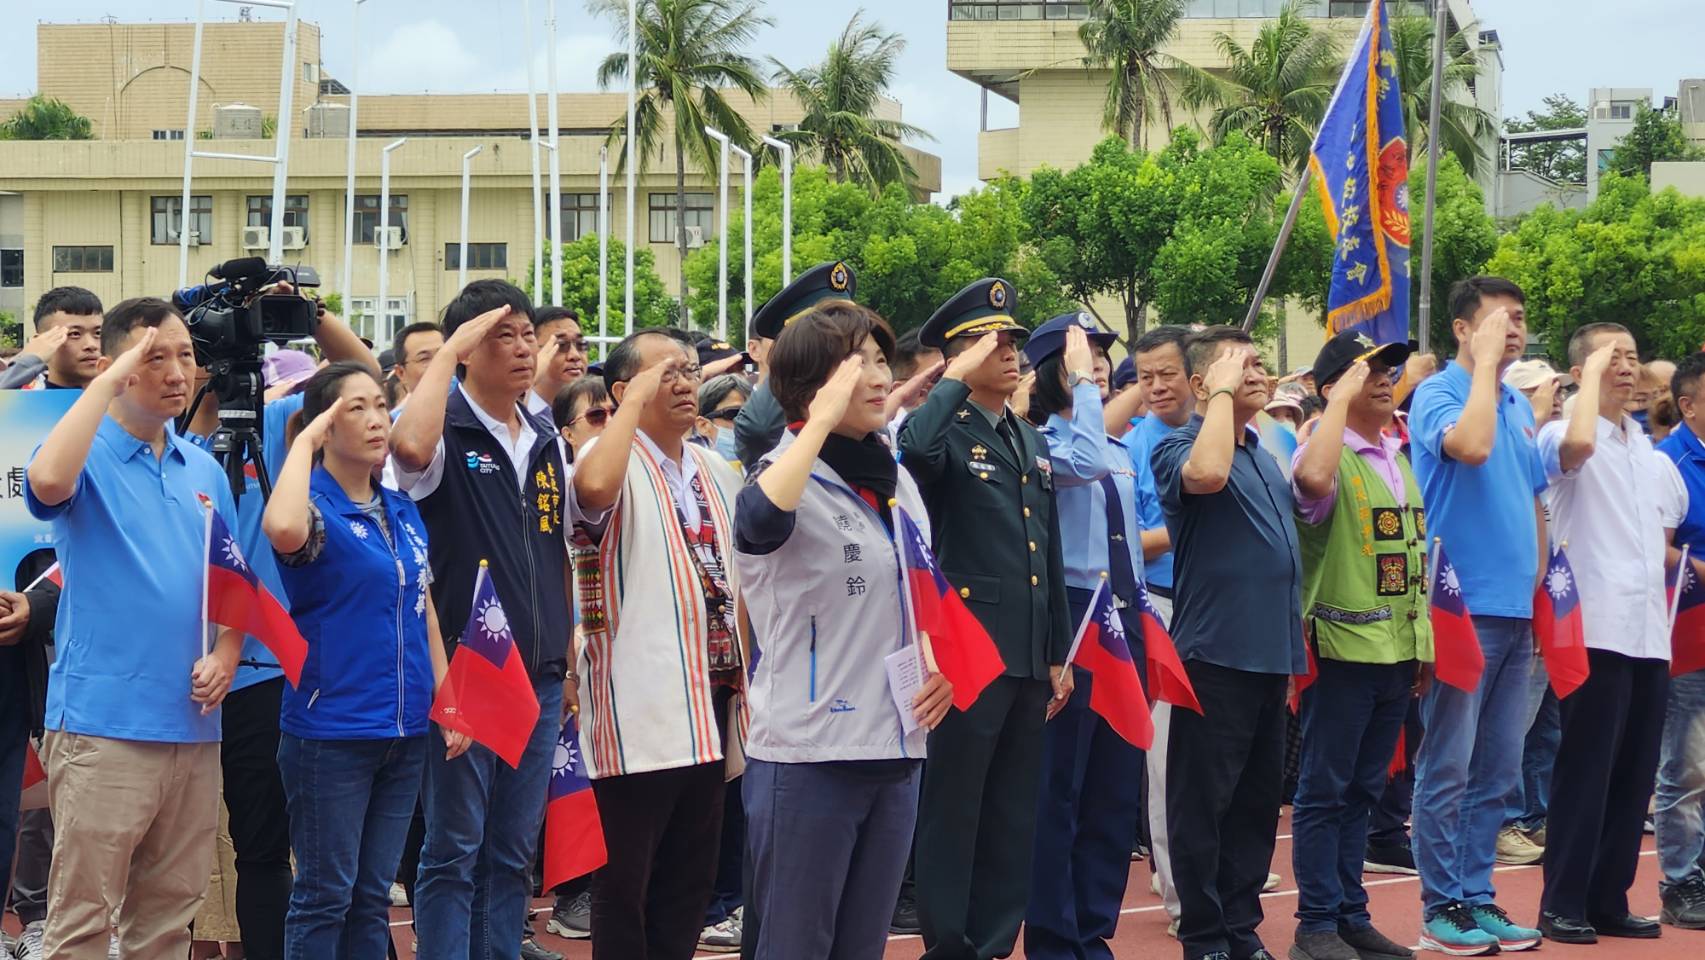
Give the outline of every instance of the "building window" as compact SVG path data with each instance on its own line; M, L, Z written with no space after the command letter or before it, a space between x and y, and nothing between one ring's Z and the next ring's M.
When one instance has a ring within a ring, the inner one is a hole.
M584 236L597 236L598 193L578 193L576 194L563 194L561 198L562 216L562 230L564 242L572 242Z
M113 262L113 246L54 246L53 251L53 268L55 272L110 272L114 269Z
M374 244L380 223L380 196L376 195L356 195L355 228L358 243ZM403 242L408 243L407 217L408 199L406 194L391 194L389 198L389 226L401 228Z
M676 193L649 193L650 243L677 243L676 222L677 216ZM700 227L702 240L710 238L714 224L714 198L712 193L686 193L686 210L685 223L687 227Z
M382 324L376 315L376 297L350 298L348 321L353 331L359 336L372 340L378 349L385 349L391 345L398 330L412 322L412 296L387 296L386 319Z
M308 195L287 195L281 225L285 227L295 227L303 230L304 243L307 242L308 212ZM252 195L247 197L247 213L246 226L255 227L271 227L272 197L268 195Z
M507 243L468 243L468 270L507 270ZM444 260L446 270L460 270L460 243L446 243Z
M186 137L183 129L154 129L152 132L152 139L158 141L182 141Z
M0 253L0 288L15 288L24 286L24 254L22 249L2 249Z
M1612 166L1614 155L1614 150L1610 149L1601 149L1597 151L1597 169L1600 174L1608 172Z
M1609 118L1615 120L1628 120L1634 117L1634 103L1627 101L1613 101L1609 107Z
M156 245L170 245L179 243L179 231L182 221L181 196L156 196L151 198L151 242ZM191 243L212 243L212 200L211 196L191 196L189 229L191 233Z

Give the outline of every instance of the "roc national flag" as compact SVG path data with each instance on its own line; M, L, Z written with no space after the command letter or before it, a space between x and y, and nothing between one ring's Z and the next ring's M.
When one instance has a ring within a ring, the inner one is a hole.
M1104 719L1115 732L1138 749L1147 750L1153 745L1154 729L1149 707L1107 579L1103 578L1093 596L1083 621L1079 626L1067 662L1086 670L1091 675L1090 709Z
M604 865L608 858L598 810L580 751L577 717L571 713L563 726L554 755L545 815L545 844L543 856L543 885L546 890L588 874Z
M260 581L211 498L198 492L206 517L206 568L204 588L205 619L256 638L277 658L284 674L293 686L299 683L308 647L290 614Z
M1408 193L1408 154L1399 86L1385 3L1369 3L1369 11L1310 151L1309 165L1335 247L1328 301L1328 336L1351 329L1364 330L1374 343L1404 342L1409 338L1410 232Z
M1589 676L1589 662L1585 643L1579 595L1572 570L1562 545L1552 551L1544 579L1534 598L1533 625L1552 689L1559 700L1574 692Z
M1679 676L1705 668L1705 587L1684 554L1678 567L1667 575L1672 609L1672 647L1671 676Z
M63 589L63 572L60 563L55 562L32 581L22 592L27 593L34 590L45 582L50 582Z
M1465 604L1458 576L1440 542L1436 547L1433 577L1429 607L1434 639L1436 679L1470 694L1477 690L1485 666L1484 657L1469 613Z
M919 529L902 507L893 507L902 539L907 592L917 631L928 635L936 664L942 674L953 686L953 705L962 711L968 710L988 684L1005 672L1005 664L989 633L969 610L939 568Z
M480 561L469 617L429 716L445 728L462 733L491 750L516 769L539 718L540 706L485 561Z
M1202 714L1202 708L1159 610L1153 605L1145 585L1139 579L1137 584L1138 602L1142 623L1144 647L1148 668L1149 692L1153 701L1164 701Z

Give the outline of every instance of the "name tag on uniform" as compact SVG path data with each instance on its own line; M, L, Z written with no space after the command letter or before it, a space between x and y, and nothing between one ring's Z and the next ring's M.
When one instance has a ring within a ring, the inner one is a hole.
M1051 461L1047 458L1039 456L1036 459L1036 464L1038 469L1051 477L1052 470Z

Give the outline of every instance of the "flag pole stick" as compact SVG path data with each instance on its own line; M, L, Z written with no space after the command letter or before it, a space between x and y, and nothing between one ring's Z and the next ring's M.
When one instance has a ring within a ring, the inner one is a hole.
M1447 4L1436 2L1432 57L1433 65L1430 95L1428 144L1428 163L1424 207L1421 276L1422 281L1419 300L1419 343L1422 353L1430 350L1430 329L1432 306L1432 271L1436 180L1439 158L1440 119L1445 49L1445 32Z
M201 620L202 624L201 639L202 658L206 659L210 654L210 624L208 619L210 586L208 568L208 559L212 554L213 506L207 504L204 508L204 548L201 566L202 572Z
M1442 551L1442 538L1435 536L1429 560L1428 585L1430 591L1437 578L1439 558Z
M1292 232L1299 213L1301 203L1312 178L1312 168L1306 166L1298 180L1295 192L1271 253L1264 269L1242 328L1247 333L1253 328L1285 247Z
M1675 593L1670 599L1668 618L1669 626L1669 632L1673 634L1681 596L1686 586L1686 578L1689 574L1688 565L1691 544L1683 546L1680 556L1677 571L1677 577Z

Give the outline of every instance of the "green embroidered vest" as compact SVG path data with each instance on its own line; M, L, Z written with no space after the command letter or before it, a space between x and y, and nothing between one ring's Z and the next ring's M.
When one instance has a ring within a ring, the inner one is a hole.
M1397 461L1406 491L1407 508L1398 505L1381 474L1346 444L1340 458L1337 495L1332 510L1320 524L1310 524L1298 517L1297 525L1304 567L1303 613L1319 657L1356 663L1395 663L1412 659L1433 660L1433 645L1426 598L1428 553L1425 518L1420 494L1407 458L1399 453Z

